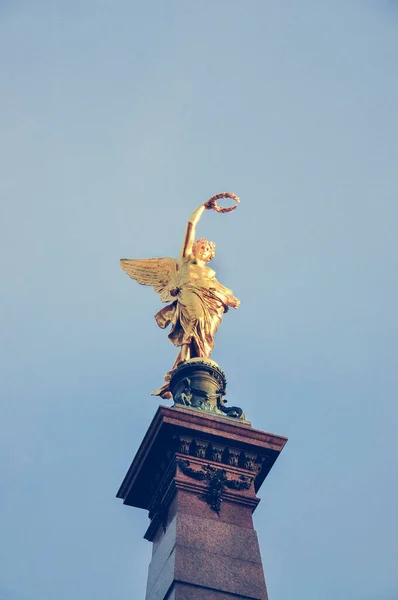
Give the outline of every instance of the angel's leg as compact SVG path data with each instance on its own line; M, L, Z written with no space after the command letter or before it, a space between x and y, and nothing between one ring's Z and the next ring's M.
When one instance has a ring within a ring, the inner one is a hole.
M166 374L165 379L170 380L171 373L186 361L190 359L191 355L190 344L182 344L181 347L180 351L177 356L171 370Z
M190 359L190 344L184 344L181 346L180 357L180 361L183 362L184 362Z

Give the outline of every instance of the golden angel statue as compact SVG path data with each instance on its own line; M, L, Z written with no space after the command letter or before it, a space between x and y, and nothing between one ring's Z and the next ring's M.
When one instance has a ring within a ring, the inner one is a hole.
M171 375L176 368L189 359L197 357L209 358L214 346L214 337L224 314L230 307L238 309L240 302L230 290L217 281L215 271L206 265L215 257L215 244L202 237L195 241L196 227L204 211L213 209L219 212L228 212L236 208L236 206L225 208L217 206L217 198L231 198L238 203L240 199L229 191L214 196L195 210L190 217L186 226L181 252L178 260L169 257L145 259L120 259L121 267L131 278L144 285L153 286L162 302L169 303L154 316L159 326L164 329L171 324L171 329L168 336L172 343L180 349L172 369L165 376L166 383L152 394L168 398L172 397L167 384Z

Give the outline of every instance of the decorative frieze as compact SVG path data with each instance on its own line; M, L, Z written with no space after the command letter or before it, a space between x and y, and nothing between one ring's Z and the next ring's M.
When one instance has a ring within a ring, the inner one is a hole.
M231 466L238 467L257 474L260 472L266 457L262 455L248 452L241 451L235 448L231 448L224 444L218 444L211 442L188 436L175 436L175 443L176 451L182 454L203 459L207 459L211 461Z

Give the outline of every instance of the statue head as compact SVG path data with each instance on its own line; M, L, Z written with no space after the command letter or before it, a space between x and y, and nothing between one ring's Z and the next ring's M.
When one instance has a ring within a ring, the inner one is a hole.
M215 256L215 244L209 241L205 238L199 238L193 245L192 251L195 257L196 258L203 261L207 263L212 260Z

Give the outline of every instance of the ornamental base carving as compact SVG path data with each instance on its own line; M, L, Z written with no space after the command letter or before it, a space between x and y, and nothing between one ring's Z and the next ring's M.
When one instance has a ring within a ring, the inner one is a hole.
M173 372L170 382L169 387L176 405L178 405L211 413L222 416L247 422L242 409L236 406L227 407L227 401L225 398L227 382L225 374L221 369L218 364L209 359L193 358L183 364Z

